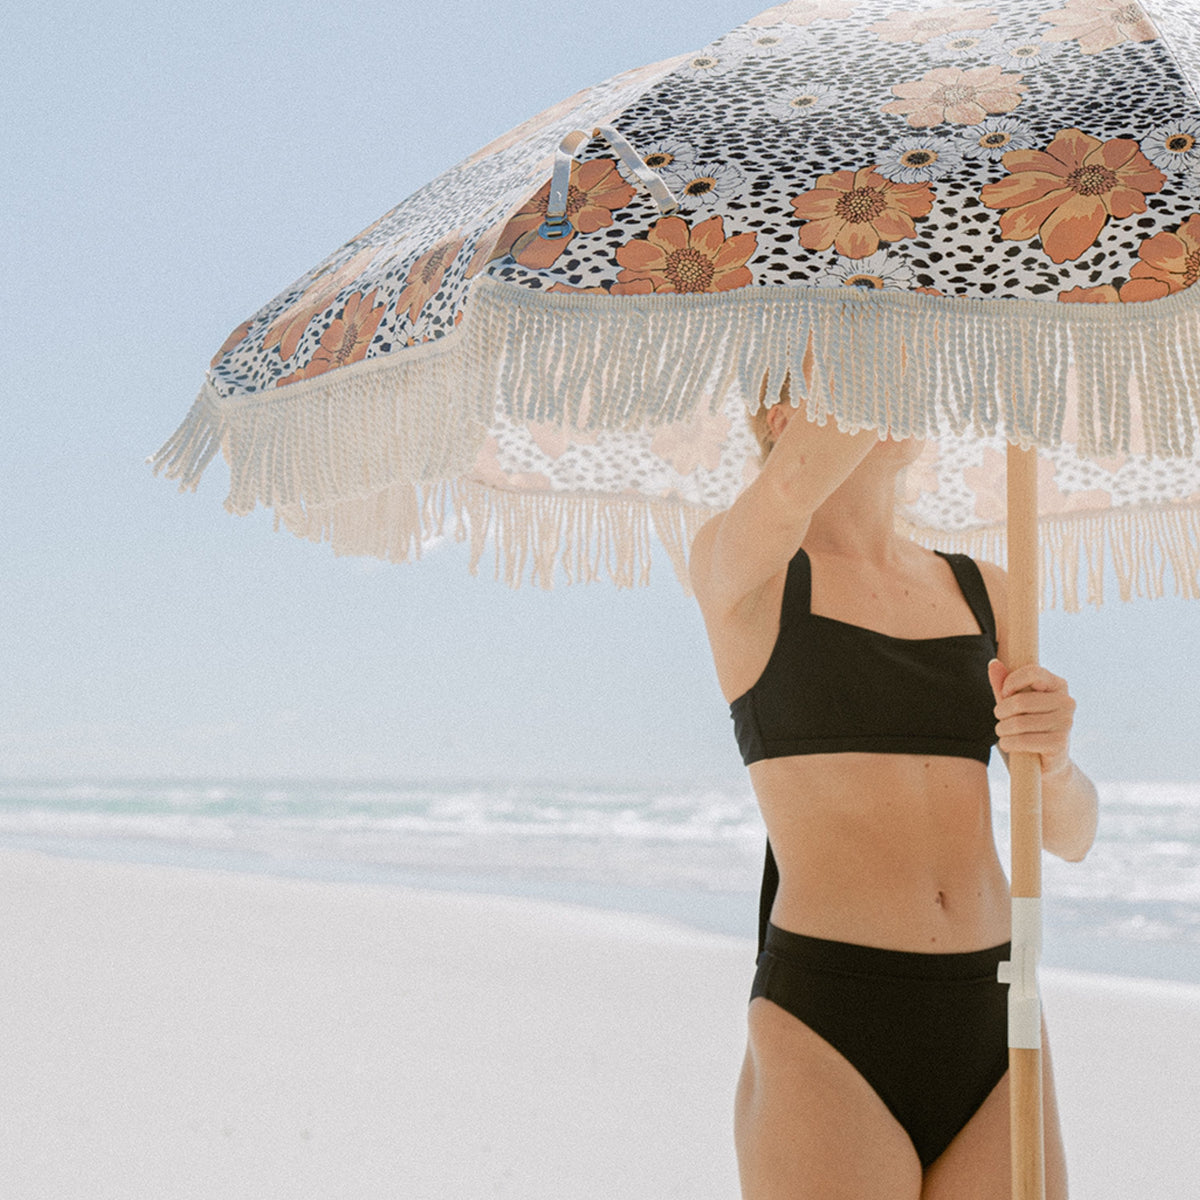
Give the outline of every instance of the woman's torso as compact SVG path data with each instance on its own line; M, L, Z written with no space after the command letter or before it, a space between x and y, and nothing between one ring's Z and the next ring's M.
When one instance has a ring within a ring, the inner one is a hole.
M993 845L986 767L978 758L928 753L841 752L790 754L751 762L750 771L781 876L771 920L780 927L813 936L914 951L954 952L998 944L1009 937L1008 887ZM902 649L905 643L944 639L956 646L981 638L981 626L946 562L909 543L901 562L885 569L832 554L811 552L811 612L824 621L877 633ZM760 681L777 646L787 571L769 582L736 619L708 626L722 688L730 702L744 696Z
M996 945L1009 939L1008 886L994 848L985 767L966 759L893 755L839 754L773 759L751 765L750 771L781 877L770 920L781 928L822 938L917 952L960 952Z

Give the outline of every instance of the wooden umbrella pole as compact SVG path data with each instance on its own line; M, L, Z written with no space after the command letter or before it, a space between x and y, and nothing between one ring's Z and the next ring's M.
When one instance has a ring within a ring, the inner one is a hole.
M1015 753L1010 756L1013 933L1011 962L1002 967L1001 979L1009 984L1009 1063L1013 1200L1045 1200L1040 1001L1038 997L1037 967L1041 949L1041 767L1038 754ZM1007 532L1009 584L1007 650L1009 670L1038 661L1039 554L1037 524L1037 450L1023 450L1010 444L1007 453Z

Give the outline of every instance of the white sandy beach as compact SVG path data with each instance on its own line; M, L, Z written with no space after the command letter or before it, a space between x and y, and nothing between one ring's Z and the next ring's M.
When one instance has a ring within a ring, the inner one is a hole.
M0 1072L7 1100L0 1128L0 1195L6 1200L435 1200L507 1197L516 1200L737 1200L730 1114L753 957L751 944L692 932L657 920L538 902L64 859L7 850L1 854ZM1200 988L1046 972L1044 983L1075 1200L1185 1200L1200 1193Z

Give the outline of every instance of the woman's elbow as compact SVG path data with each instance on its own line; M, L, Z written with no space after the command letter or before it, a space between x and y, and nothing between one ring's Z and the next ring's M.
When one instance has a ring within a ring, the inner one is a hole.
M1094 838L1085 842L1074 844L1066 844L1058 846L1047 844L1046 848L1052 853L1066 862L1075 863L1082 862L1087 856L1094 842Z
M1098 827L1098 812L1094 800L1083 811L1072 814L1073 819L1048 828L1043 822L1043 843L1046 849L1065 861L1075 863L1083 861L1095 843Z

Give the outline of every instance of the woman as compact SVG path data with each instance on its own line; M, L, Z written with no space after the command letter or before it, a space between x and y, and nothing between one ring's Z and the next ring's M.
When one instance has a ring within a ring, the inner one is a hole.
M784 389L781 402L755 415L765 465L728 511L705 524L693 544L691 572L716 664L769 835L760 960L750 1003L748 1048L736 1098L735 1131L743 1196L749 1200L1006 1200L1010 1193L1005 987L996 982L996 963L1008 957L1010 895L992 838L986 765L991 746L1040 754L1043 771L1043 840L1048 850L1072 861L1083 858L1095 837L1096 790L1068 757L1074 703L1063 681L1039 666L1005 670L1006 576L998 566L928 551L894 532L897 475L922 449L918 441L881 441L874 431L848 435L797 416ZM1048 1200L1066 1197L1065 1165L1048 1054L1043 1056Z

